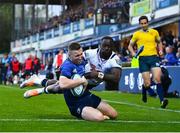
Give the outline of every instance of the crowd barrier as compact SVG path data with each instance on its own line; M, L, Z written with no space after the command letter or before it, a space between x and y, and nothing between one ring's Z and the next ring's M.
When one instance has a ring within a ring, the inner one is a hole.
M142 89L143 80L142 77L141 73L140 73L138 68L123 68L122 73L121 80L120 78L119 85L119 91L133 93L140 93ZM168 71L170 76L172 79L172 83L169 88L169 92L171 92L175 90L179 91L180 93L180 67L176 66L172 67L166 67ZM100 84L100 85L93 89L98 90L104 90L103 87L104 89L104 84ZM155 84L154 86L150 86L155 89L156 88Z

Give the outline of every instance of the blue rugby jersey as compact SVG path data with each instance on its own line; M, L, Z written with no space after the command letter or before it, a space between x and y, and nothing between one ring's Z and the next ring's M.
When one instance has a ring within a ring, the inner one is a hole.
M70 59L66 59L64 63L62 65L60 69L61 75L62 76L64 76L70 79L74 74L78 74L82 76L84 75L85 71L85 66L87 62L84 59L81 64L74 64ZM65 100L68 106L71 106L83 97L92 94L87 90L85 90L84 94L81 96L77 97L72 95L71 91L70 90L70 89L66 90L63 91Z

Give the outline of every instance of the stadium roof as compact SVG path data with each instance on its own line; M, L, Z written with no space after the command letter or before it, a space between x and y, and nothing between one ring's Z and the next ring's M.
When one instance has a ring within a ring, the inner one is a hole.
M22 3L27 4L33 4L31 3L40 4L45 4L47 0L0 0L0 3L9 3L20 4L24 4ZM50 0L47 2L51 5L58 5L63 4L63 0ZM76 0L64 0L67 6L68 5L73 5L77 3L80 3Z

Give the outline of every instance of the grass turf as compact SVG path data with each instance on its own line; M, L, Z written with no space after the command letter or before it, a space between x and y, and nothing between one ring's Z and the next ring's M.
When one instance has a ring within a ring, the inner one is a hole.
M93 92L109 103L118 111L119 115L116 120L109 120L102 122L91 122L77 119L70 114L64 100L63 95L42 95L28 99L23 99L23 94L26 89L20 89L16 86L6 86L0 85L0 132L20 132L24 131L32 132L36 131L37 132L117 132L124 131L128 132L145 131L152 132L150 131L173 132L180 131L180 99L171 98L169 101L170 102L167 109L161 109L160 106L159 99L157 98L148 97L148 103L141 102L141 94L132 94L116 92L110 92L105 91L101 92Z

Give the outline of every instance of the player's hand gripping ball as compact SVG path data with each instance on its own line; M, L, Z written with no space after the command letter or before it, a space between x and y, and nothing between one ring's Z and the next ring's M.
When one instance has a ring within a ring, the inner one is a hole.
M79 96L83 95L85 88L83 85L80 85L70 90L73 96L79 97ZM71 78L72 79L79 79L82 77L78 74L74 74Z

